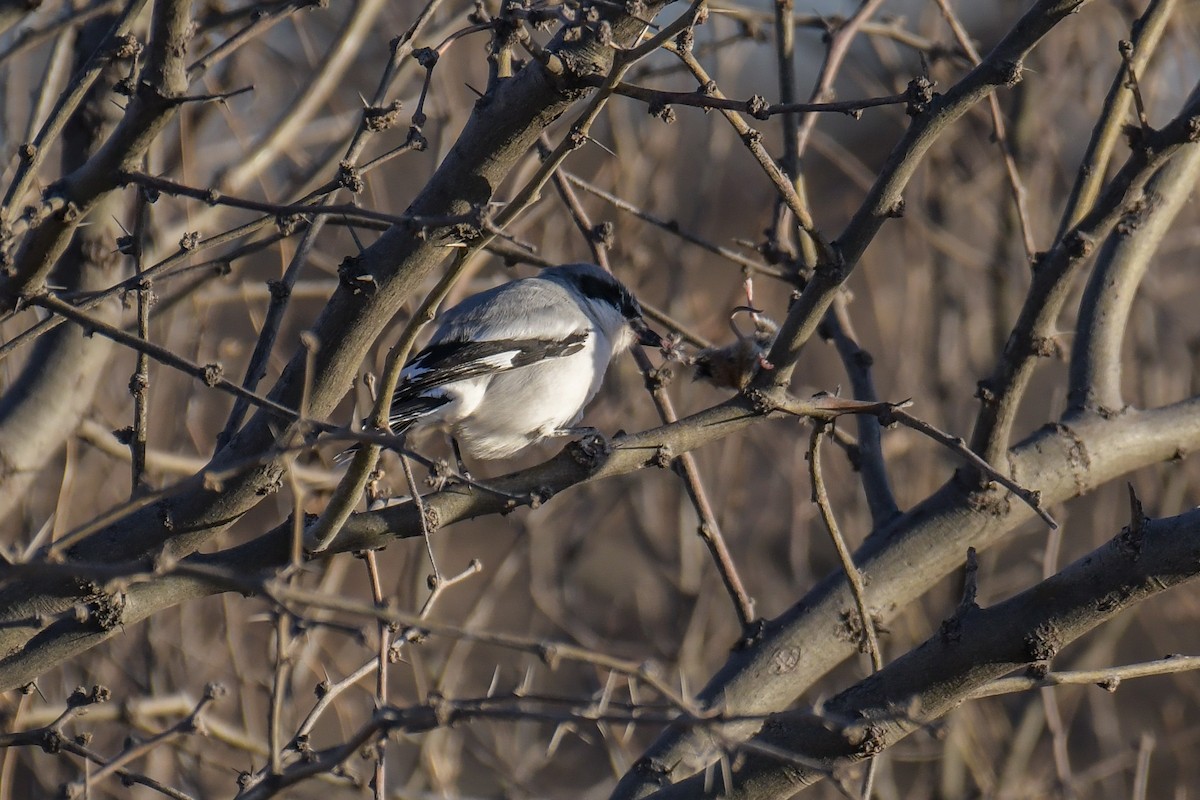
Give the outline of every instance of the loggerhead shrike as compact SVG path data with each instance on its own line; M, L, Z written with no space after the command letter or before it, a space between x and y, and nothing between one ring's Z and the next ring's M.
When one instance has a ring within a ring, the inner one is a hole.
M635 343L660 348L665 341L645 323L639 303L622 283L597 265L579 263L545 269L537 276L515 280L472 296L442 313L429 344L406 364L390 406L390 426L399 435L426 428L448 430L460 461L459 446L476 459L505 458L545 438L591 432L575 428L587 404L597 394L610 361Z

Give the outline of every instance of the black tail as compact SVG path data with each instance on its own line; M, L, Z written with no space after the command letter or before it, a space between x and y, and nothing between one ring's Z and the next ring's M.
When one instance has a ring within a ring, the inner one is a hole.
M450 402L452 398L442 395L419 395L417 396L398 396L393 399L389 414L389 423L394 433L402 434L421 418Z
M408 398L403 398L393 404L390 410L389 425L394 436L403 436L421 418L449 402L451 398L443 396L419 396ZM334 458L334 463L338 465L346 463L360 448L362 444L356 444L338 453ZM368 422L364 420L364 428Z

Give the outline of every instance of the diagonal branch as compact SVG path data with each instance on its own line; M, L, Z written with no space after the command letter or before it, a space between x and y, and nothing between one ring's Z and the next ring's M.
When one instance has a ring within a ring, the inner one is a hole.
M1143 201L1143 189L1151 177L1182 147L1198 148L1200 139L1200 88L1200 83L1179 114L1165 127L1140 138L1126 162L1113 178L1090 212L1038 262L1024 306L992 375L978 387L981 406L971 442L972 449L991 464L997 465L1007 449L1019 405L1034 371L1038 358L1054 355L1058 348L1051 335L1059 314L1073 284L1073 279L1091 254L1096 242L1108 235L1127 212Z
M935 141L971 108L998 88L1021 81L1024 59L1040 40L1059 23L1078 10L1087 0L1039 0L1014 26L981 63L943 95L930 97L927 108L916 116L905 135L895 147L863 203L834 245L837 260L820 263L800 298L791 308L767 358L777 369L759 374L759 385L786 384L791 378L800 350L813 335L836 295L886 220L903 214L902 192Z
M704 786L700 776L653 795L655 799L717 797L756 800L790 797L838 769L863 761L925 726L1008 673L1046 661L1076 639L1130 607L1200 576L1200 509L1160 520L1136 519L1105 544L1044 581L1003 602L984 609L972 605L942 623L940 630L918 647L881 670L823 703L818 713L783 712L767 723L757 743L816 762L814 766L799 765L752 752L733 776L733 785Z
M1200 176L1200 147L1193 146L1167 163L1146 185L1142 202L1132 209L1109 236L1099 254L1080 301L1078 329L1072 348L1067 401L1070 412L1091 411L1118 413L1125 407L1121 386L1121 348L1134 298L1152 258L1179 211L1194 192Z

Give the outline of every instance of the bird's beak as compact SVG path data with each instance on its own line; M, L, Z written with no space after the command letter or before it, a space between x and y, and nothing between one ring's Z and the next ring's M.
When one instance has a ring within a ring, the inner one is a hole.
M637 318L630 322L631 327L635 334L637 343L642 346L660 348L664 345L664 341L660 334L650 328L643 319Z

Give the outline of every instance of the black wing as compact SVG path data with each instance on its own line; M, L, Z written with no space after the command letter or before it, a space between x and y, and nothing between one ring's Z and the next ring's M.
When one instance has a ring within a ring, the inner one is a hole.
M584 329L559 339L510 339L499 341L444 341L427 346L405 366L403 382L393 396L391 411L393 423L410 421L448 402L448 398L425 395L431 390L456 381L502 373L547 359L567 356L582 350L590 332Z

